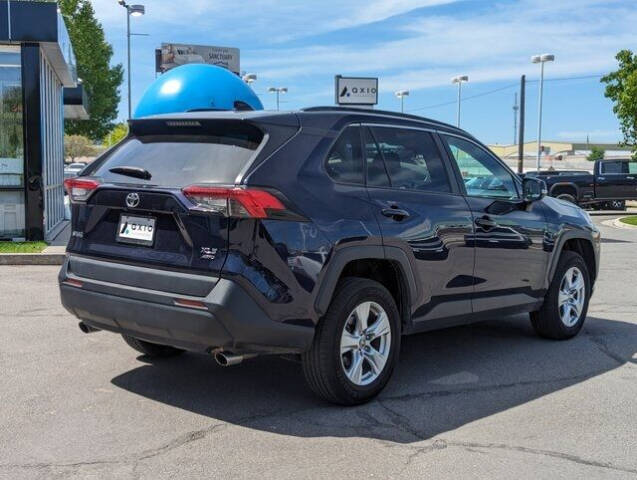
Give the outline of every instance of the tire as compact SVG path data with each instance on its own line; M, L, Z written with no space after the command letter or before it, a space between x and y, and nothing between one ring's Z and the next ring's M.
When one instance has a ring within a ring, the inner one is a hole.
M565 193L564 193L557 195L557 197L556 198L564 200L577 205L577 201L575 197L573 195Z
M313 392L327 401L342 405L355 405L369 401L383 389L389 380L398 359L400 346L400 316L393 297L385 287L379 283L368 279L353 277L348 277L338 282L334 296L326 314L317 325L312 346L302 357L303 371L308 385ZM361 325L357 323L357 311L363 318L368 311L366 320L368 336L362 336L358 334ZM372 340L373 330L374 326L388 332ZM350 348L341 353L342 342L350 343ZM387 321L381 320L383 310ZM373 369L373 364L380 365ZM354 367L360 365L359 369Z
M609 202L609 209L612 210L619 210L623 211L626 210L626 204L625 200L614 200Z
M131 336L126 335L122 335L125 342L133 349L151 358L164 358L179 355L185 351L171 346L156 344L141 340Z
M533 327L538 334L543 337L558 340L562 340L571 338L578 334L585 321L591 293L590 277L586 263L580 255L572 251L563 251L561 255L553 278L541 309L530 314ZM568 289L565 278L569 273L572 281L574 269L581 274L581 279L583 283L583 289L572 288L571 291L579 290L576 296L560 295L561 291ZM560 306L561 298L569 298L573 301L566 302L569 305ZM566 315L568 306L570 315ZM579 308L571 306L579 304Z

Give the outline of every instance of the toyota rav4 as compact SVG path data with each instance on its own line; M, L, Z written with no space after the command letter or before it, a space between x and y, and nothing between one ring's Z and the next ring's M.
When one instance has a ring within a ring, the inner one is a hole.
M414 116L381 111L332 107L316 107L293 112L193 112L131 120L129 136L65 184L72 203L72 233L59 279L62 303L79 319L83 332L102 330L119 333L130 346L148 356L171 356L187 350L213 355L220 364L231 365L261 354L291 354L300 356L308 386L324 399L344 405L365 402L383 389L397 365L401 336L527 311L538 335L553 339L573 338L582 327L599 268L600 235L587 214L575 205L546 196L543 182L533 177L522 180L472 135L446 124Z

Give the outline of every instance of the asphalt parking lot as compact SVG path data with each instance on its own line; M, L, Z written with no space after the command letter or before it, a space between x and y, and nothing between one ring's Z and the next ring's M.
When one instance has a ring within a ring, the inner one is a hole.
M81 334L76 321L60 306L56 283L57 267L0 267L0 437L0 478L286 478L637 478L637 230L620 230L603 225L602 269L583 332L574 340L558 343L537 338L525 316L505 319L404 338L399 367L389 385L377 400L357 408L339 408L321 402L306 389L299 364L274 357L255 359L231 368L221 368L210 358L192 354L153 363L139 356L118 337L109 333ZM598 223L610 217L595 217Z

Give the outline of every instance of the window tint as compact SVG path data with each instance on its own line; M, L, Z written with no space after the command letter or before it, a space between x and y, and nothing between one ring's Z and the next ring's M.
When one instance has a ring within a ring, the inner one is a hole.
M235 132L227 136L209 135L194 136L170 135L145 135L126 139L103 157L92 164L83 171L83 175L92 175L101 177L105 182L158 185L163 186L183 186L195 183L233 183L240 172L254 154L264 135L257 131L239 135ZM124 166L143 168L151 174L151 178L147 180L111 172L111 168Z
M363 184L363 165L361 148L360 127L347 127L343 132L334 145L328 155L326 163L326 169L329 175L336 181L346 183L350 183Z
M386 187L390 186L389 178L378 146L371 134L368 128L363 128L363 141L365 150L365 154L367 173L367 185L374 186Z
M629 173L629 167L628 162L618 161L614 161L610 162L601 162L602 168L602 174L625 174Z
M483 197L500 197L509 199L518 198L517 190L514 183L513 176L494 158L475 144L457 137L444 135L462 176L468 195Z
M446 192L451 191L447 175L438 149L430 133L414 130L384 127L375 127L371 129L382 154L383 160L393 188Z

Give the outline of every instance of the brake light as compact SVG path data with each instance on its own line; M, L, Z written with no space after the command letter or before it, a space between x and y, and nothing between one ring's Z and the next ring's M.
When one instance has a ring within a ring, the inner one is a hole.
M284 211L285 207L278 198L268 192L263 190L232 187L220 187L201 185L192 185L182 189L185 196L195 204L197 209L218 213L231 217L258 218L267 218L272 211Z
M86 201L92 192L99 187L100 183L99 181L93 179L74 177L76 178L69 178L64 180L64 185L65 189L69 195L71 202L75 203Z

